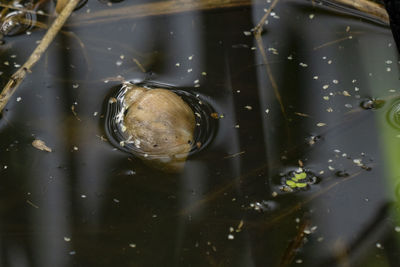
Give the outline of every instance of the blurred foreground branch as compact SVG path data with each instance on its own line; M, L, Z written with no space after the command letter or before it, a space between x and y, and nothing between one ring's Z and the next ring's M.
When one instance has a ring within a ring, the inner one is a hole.
M31 68L38 62L43 54L54 39L57 34L65 23L68 18L77 5L80 0L70 0L70 2L65 6L63 10L50 27L43 38L40 43L33 52L27 61L12 75L10 79L6 85L3 89L0 95L0 114L8 102L10 98L24 79L27 73L31 72Z
M168 0L151 3L141 4L134 4L117 8L109 8L102 10L85 14L83 13L76 15L73 23L67 26L78 26L84 24L95 24L103 22L107 22L116 21L124 19L138 18L151 16L176 14L186 12L207 10L223 8L228 8L245 6L249 6L253 4L258 4L265 3L261 0L183 0Z
M265 1L259 0L175 0L168 0L151 3L136 4L115 8L109 8L102 10L89 13L85 13L77 14L73 23L72 23L67 26L78 26L102 23L108 23L113 21L117 21L125 19L139 18L151 16L164 15L169 15L195 11L200 11L216 9L237 7L255 5L265 5ZM389 20L384 6L376 3L370 0L320 0L328 4L345 6L359 11L375 18L387 24L388 24Z
M326 1L328 0L323 0L323 2L332 3L336 4L343 5L353 8L361 12L369 15L379 20L384 23L389 24L389 17L384 6L370 0L332 0Z

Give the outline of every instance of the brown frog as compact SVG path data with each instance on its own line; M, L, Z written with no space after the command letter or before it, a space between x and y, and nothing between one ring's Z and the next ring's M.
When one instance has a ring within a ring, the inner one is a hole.
M124 133L129 141L134 144L140 157L153 166L165 171L174 172L181 170L194 142L194 131L196 123L193 110L183 101L181 97L169 90L157 88L149 89L135 85L129 83L124 100L124 106L126 110L125 116L123 120L124 126Z

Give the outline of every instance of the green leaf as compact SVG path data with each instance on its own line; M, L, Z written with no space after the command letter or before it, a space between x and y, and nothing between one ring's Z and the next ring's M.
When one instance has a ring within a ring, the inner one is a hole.
M292 180L297 182L298 181L306 178L307 176L308 175L304 172L300 173L299 174L297 173L293 174L296 176L292 178Z
M296 186L299 188L303 188L307 186L307 183L296 183Z
M287 180L286 183L289 187L294 188L296 188L296 182L295 182L291 180Z

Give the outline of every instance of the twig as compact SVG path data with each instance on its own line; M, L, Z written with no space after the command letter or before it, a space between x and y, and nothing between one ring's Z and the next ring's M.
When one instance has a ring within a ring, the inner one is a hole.
M31 72L31 68L38 62L43 54L47 49L70 15L75 8L79 1L80 0L71 0L65 7L64 9L56 19L43 38L40 43L33 52L29 58L22 67L17 70L11 77L7 84L3 89L0 95L0 114L8 102L10 98L24 79L27 74Z
M139 68L143 73L146 73L146 71L142 64L135 58L132 58L133 61Z
M317 50L334 44L339 43L346 40L350 40L354 37L350 36L347 36L345 37L331 41L318 46L313 48L313 50Z

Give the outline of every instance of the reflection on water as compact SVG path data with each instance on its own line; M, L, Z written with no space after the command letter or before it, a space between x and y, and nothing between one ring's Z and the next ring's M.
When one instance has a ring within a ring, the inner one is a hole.
M185 12L119 20L102 20L103 13L130 7L136 3L125 1L106 4L101 1L89 1L71 17L68 27L62 32L7 105L0 122L0 230L0 266L337 266L394 266L398 263L399 228L397 188L399 131L386 121L386 117L396 118L396 100L399 94L398 56L389 28L310 1L280 1L265 23L262 38L268 62L264 60L250 31L258 22L270 4L258 3L231 8ZM120 89L121 82L133 80L167 84L191 97L197 96L211 107L204 118L218 125L205 131L208 145L189 156L182 172L176 174L164 173L150 167L134 156L116 148L113 131L104 127L108 116L103 101ZM37 27L31 34L6 37L1 56L2 86L18 66L22 64L45 31ZM284 115L266 70L266 64L270 67L285 111ZM35 149L31 144L34 139L42 140L53 149L51 153ZM359 105L365 100L385 99L387 103L378 109L372 100L366 111ZM284 193L282 185L297 189ZM47 17L40 15L37 20L47 23Z
M390 125L395 128L399 130L400 130L400 100L397 100L392 103L391 102L391 106L387 114L387 120Z

